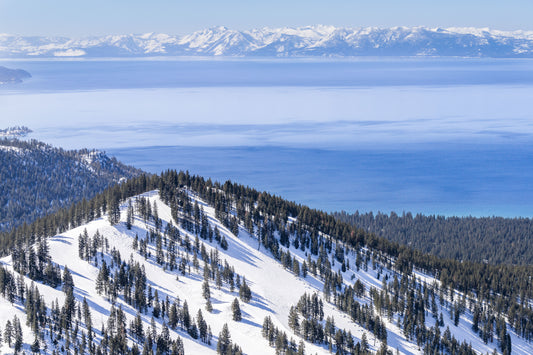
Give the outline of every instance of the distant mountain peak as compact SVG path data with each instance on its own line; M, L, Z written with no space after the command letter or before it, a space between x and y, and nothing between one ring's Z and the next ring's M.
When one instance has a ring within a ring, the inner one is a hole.
M180 36L149 32L144 34L112 35L75 39L60 37L27 37L4 34L0 34L0 57L54 57L61 56L94 57L194 56L315 57L398 56L435 56L529 58L533 57L533 31L503 31L486 28L463 27L433 28L420 26L414 27L397 26L388 28L378 27L337 27L326 25L314 25L301 27L265 28L240 31L223 26L217 26Z

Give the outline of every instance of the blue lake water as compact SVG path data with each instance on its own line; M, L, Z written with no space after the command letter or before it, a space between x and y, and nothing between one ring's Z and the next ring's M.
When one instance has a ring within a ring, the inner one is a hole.
M532 213L533 180L532 147L455 146L421 147L414 149L333 151L317 149L300 149L273 147L252 147L206 148L177 146L173 147L154 147L111 149L110 153L129 163L134 164L154 173L167 166L185 170L222 181L229 179L262 190L270 191L295 201L328 211L341 210L352 211L410 211L451 215L528 215Z
M441 59L281 60L227 60L174 58L162 60L0 61L0 65L28 70L34 77L22 84L0 87L0 126L26 125L34 130L32 137L66 148L85 147L103 149L125 162L155 173L172 167L220 180L229 179L280 195L286 198L323 210L420 212L425 214L531 216L533 212L533 68L532 60Z

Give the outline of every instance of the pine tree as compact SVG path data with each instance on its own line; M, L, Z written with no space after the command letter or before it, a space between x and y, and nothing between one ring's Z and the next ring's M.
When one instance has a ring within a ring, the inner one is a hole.
M246 280L243 276L243 281L239 289L239 296L242 301L246 303L249 303L251 299L251 291L246 282Z
M203 289L202 294L204 298L205 299L209 301L210 299L210 291L209 284L207 280L206 279L203 283L202 288Z
M291 306L288 317L289 327L297 334L299 334L299 319L297 309L293 306Z
M239 302L237 298L235 298L232 304L233 320L236 321L241 321L242 319L242 314L240 308Z
M108 292L109 272L105 260L103 260L102 263L99 273L97 276L96 283L96 290L98 294L106 293Z
M189 310L188 307L187 301L184 301L183 307L182 310L182 315L181 317L183 324L184 329L187 330L189 329L191 323Z
M297 351L297 355L304 355L305 353L305 345L302 339L299 343Z
M198 339L198 329L196 323L193 322L189 328L188 333L193 339Z
M33 353L40 353L40 343L38 337L36 336L33 343L32 342L31 348L30 348Z
M21 325L19 320L17 316L14 316L13 322L14 340L14 348L15 352L19 352L21 350L23 343L23 335Z
M361 348L363 352L363 353L367 353L369 349L369 346L367 338L366 332L363 332L363 334L361 340Z
M228 243L225 237L226 236L222 236L222 238L220 242L220 245L223 250L227 250L228 248Z
M170 341L171 343L170 333L168 328L165 322L163 322L162 329L161 333L157 340L157 349L158 353L165 354L167 354L170 350Z
M63 285L63 292L68 293L69 291L72 292L74 287L74 285L73 278L67 266L65 266L62 279Z
M46 238L41 238L39 241L37 254L37 258L39 266L39 270L43 271L46 264L47 264L50 259L49 252L48 239Z
M211 299L207 300L206 305L206 310L211 313L213 310L212 304L210 300Z
M126 222L126 226L128 230L131 230L133 224L134 218L133 205L132 207L131 199L129 199L128 202L127 217Z
M218 289L220 290L222 286L222 279L221 274L219 269L217 267L216 272L216 280L215 282Z
M204 319L200 308L197 313L197 315L196 320L200 338L204 343L207 342L207 324Z
M154 341L157 339L157 328L156 323L154 317L152 317L150 323L150 328L149 332L150 338L153 342Z
M228 327L227 323L225 323L219 335L217 346L217 353L223 355L230 353L232 346L231 336Z
M140 313L138 312L134 321L133 322L132 332L134 336L135 336L137 340L141 341L144 337L143 322Z
M78 238L78 249L79 257L83 260L87 260L86 251L88 244L89 238L88 233L86 228L85 227L83 234L80 234Z
M173 303L170 307L169 314L169 318L168 322L170 327L173 329L175 329L177 325L178 321L178 316L177 307L175 303Z
M4 331L4 335L5 341L8 345L10 347L11 347L13 339L14 333L12 325L10 320L7 320Z
M182 339L178 335L178 337L172 346L172 350L171 355L185 355L184 347Z
M120 207L119 200L118 196L112 195L110 198L108 209L108 220L112 226L118 223L120 219Z

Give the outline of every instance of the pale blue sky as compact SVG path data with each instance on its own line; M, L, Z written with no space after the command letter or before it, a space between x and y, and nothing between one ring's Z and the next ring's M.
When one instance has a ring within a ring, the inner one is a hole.
M438 26L442 27L457 26L487 27L505 30L524 29L533 31L533 0L448 0L444 1L420 0L328 0L265 0L261 1L247 0L143 0L0 0L0 32L25 35L63 35L76 37L90 35L159 32L174 34L183 34L209 27L223 25L236 29L247 29L264 27L299 26L318 24L355 27L364 26Z

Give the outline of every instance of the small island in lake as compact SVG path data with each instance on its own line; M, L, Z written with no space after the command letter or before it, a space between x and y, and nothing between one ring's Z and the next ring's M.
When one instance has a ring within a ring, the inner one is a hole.
M0 84L15 83L19 83L23 81L24 79L31 78L31 74L26 71L19 69L11 69L1 66L0 67Z

